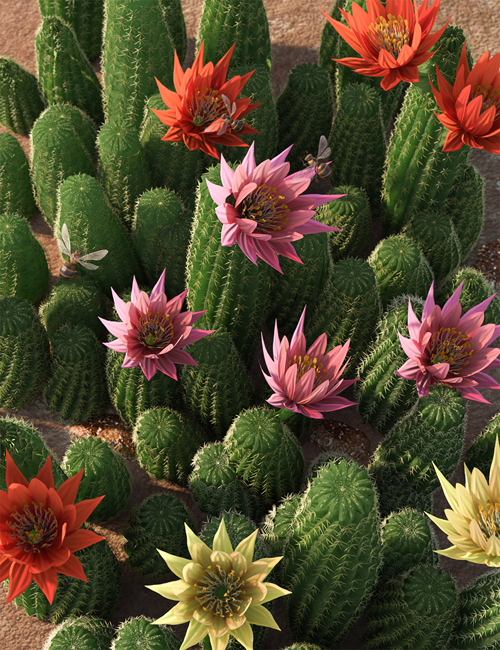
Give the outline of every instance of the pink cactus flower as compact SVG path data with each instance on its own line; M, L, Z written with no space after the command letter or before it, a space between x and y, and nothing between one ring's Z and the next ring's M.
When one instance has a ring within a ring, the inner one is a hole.
M500 367L500 360L495 358L500 354L500 349L486 347L500 335L500 325L488 324L483 326L484 313L496 293L471 309L461 317L461 307L459 300L463 281L442 308L435 304L432 284L424 306L421 324L415 315L409 300L408 325L410 340L398 333L403 349L410 359L394 373L406 379L415 380L419 398L429 395L429 386L439 383L456 388L464 398L485 403L489 403L481 394L478 389L499 389L500 385L491 377L483 372L487 368Z
M334 411L356 404L337 395L358 379L344 380L340 378L349 360L342 366L349 348L350 339L343 345L337 346L328 353L324 355L327 344L326 334L322 334L306 351L306 343L303 331L306 307L303 311L291 340L290 346L286 336L280 341L276 320L275 325L273 345L273 359L268 354L261 334L264 357L271 376L263 374L268 384L276 392L266 401L272 405L289 410L316 419L323 419L322 412Z
M291 242L301 239L306 234L340 230L313 220L314 210L319 206L345 195L302 194L308 187L315 174L314 168L305 169L287 176L291 165L284 161L293 144L274 158L256 165L254 153L254 142L243 160L234 172L221 154L221 175L222 187L206 181L211 196L217 205L216 214L223 225L221 241L222 246L233 246L236 242L244 254L256 265L257 256L281 273L277 253L302 264Z
M125 303L111 288L116 309L122 321L118 322L100 319L107 329L119 339L103 345L121 353L126 353L122 368L132 368L140 365L148 381L155 375L157 369L174 379L178 379L174 363L198 366L189 353L182 348L210 334L216 330L207 330L193 329L192 324L206 312L180 312L187 290L168 301L164 291L165 269L149 296L140 290L134 276L130 302Z

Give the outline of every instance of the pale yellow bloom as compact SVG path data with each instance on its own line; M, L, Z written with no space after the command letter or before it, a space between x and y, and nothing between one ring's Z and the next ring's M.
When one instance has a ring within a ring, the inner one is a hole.
M447 520L439 519L426 513L447 535L453 546L437 553L455 559L463 559L475 563L496 567L500 567L500 449L497 435L488 482L481 471L474 467L472 474L464 464L466 485L457 484L455 488L448 482L435 465L434 466L446 497L452 509L445 509Z
M186 525L187 543L192 560L185 559L158 550L172 572L180 578L176 581L147 587L169 599L179 601L168 613L156 620L156 624L180 624L189 622L189 626L180 650L191 648L209 634L212 650L225 650L231 634L248 650L253 650L253 634L250 623L280 630L273 617L263 604L291 592L274 584L262 581L282 558L265 558L252 562L257 530L240 542L234 552L222 518L211 549Z

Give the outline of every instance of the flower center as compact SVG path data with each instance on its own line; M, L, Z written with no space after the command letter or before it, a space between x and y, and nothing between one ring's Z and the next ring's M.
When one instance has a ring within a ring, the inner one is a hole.
M276 188L273 188L266 185L261 185L251 192L241 203L241 213L243 218L251 219L258 222L256 232L267 234L283 229L288 219L287 215L290 211L287 205L281 202L286 198L277 192Z
M488 539L493 536L500 539L500 499L495 499L494 503L491 499L487 499L487 511L480 503L478 507L479 511L479 525L482 531Z
M234 616L240 609L245 599L244 581L239 578L233 569L228 570L218 564L213 567L209 565L200 578L194 585L194 589L196 594L195 598L200 604L204 610L225 618Z
M311 358L307 355L303 357L294 355L293 360L291 358L289 362L289 367L297 363L297 374L296 383L300 380L303 375L313 367L315 370L315 377L313 385L313 389L317 387L321 383L326 380L327 372L323 368L323 364L318 362L317 357Z
M50 508L45 508L42 503L37 504L33 501L31 506L25 505L22 513L18 512L16 507L9 520L6 523L10 530L7 534L10 538L16 541L16 548L20 548L27 552L32 552L39 553L44 549L50 546L57 534L58 524L53 512Z
M379 51L385 49L397 59L402 48L405 44L409 44L410 33L407 19L403 19L400 14L397 18L389 13L387 19L381 16L369 25L367 36L374 47Z
M149 348L158 348L162 349L168 345L173 335L173 327L168 314L158 312L154 314L148 314L140 319L139 332L138 337L140 342L145 346Z
M195 126L204 128L212 124L215 120L225 116L227 112L223 99L218 90L206 87L201 90L197 88L187 104Z
M481 95L483 99L481 110L481 114L493 106L495 107L495 120L500 117L500 88L494 88L490 85L486 85L476 84L471 92L471 100Z
M474 350L470 349L472 344L469 340L468 336L459 332L454 328L442 328L434 333L430 341L430 351L432 364L445 363L450 363L449 374L458 374L460 370L468 364Z

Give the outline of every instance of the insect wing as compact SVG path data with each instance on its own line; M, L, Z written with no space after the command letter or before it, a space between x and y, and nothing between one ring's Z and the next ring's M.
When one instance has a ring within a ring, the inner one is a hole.
M323 134L320 138L317 157L317 161L323 160L327 160L331 154L331 149L328 145L328 141Z
M71 245L70 241L69 234L66 223L64 223L61 230L61 235L62 239L57 239L61 252L69 257L71 256Z
M85 268L91 270L97 270L99 267L96 265L85 262L83 262L80 260L78 260L79 265L80 264Z
M99 260L103 258L107 255L108 251L109 250L102 250L96 251L92 253L87 254L81 257L79 260L80 264L82 261L89 260Z
M228 128L228 120L223 118L219 118L203 130L204 133L212 133L216 132L218 136L226 132Z

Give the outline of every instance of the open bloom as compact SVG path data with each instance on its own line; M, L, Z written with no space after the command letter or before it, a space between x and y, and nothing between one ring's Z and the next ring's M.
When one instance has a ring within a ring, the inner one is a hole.
M175 52L173 81L176 92L171 91L155 78L163 101L170 110L152 110L162 122L171 128L162 139L174 142L183 141L190 150L200 149L209 155L220 158L214 143L230 146L249 146L233 133L241 135L259 132L246 124L241 122L241 118L262 104L250 103L250 99L237 97L254 71L241 76L235 76L226 82L229 63L235 44L215 66L210 62L204 65L204 44L203 42L192 67L184 72Z
M305 306L289 345L286 335L280 342L276 320L275 325L273 345L273 359L268 353L261 335L264 356L270 375L263 374L267 382L275 393L266 401L274 406L296 412L315 419L323 419L322 412L338 410L356 404L337 395L357 380L344 380L340 378L349 360L342 366L349 348L350 339L342 346L337 346L327 354L324 354L327 344L326 334L322 334L306 351L306 343L303 331L306 307Z
M25 591L34 579L52 605L58 582L57 572L88 582L81 563L72 553L85 548L106 538L80 527L105 496L74 503L84 469L55 489L50 456L36 476L28 482L6 450L6 473L7 493L1 491L0 508L0 581L10 578L7 603Z
M440 0L436 0L431 7L427 8L427 0L417 9L415 0L413 6L411 0L387 0L385 8L379 0L367 0L367 13L355 1L352 6L352 16L340 9L349 27L333 19L321 10L328 20L340 35L362 58L350 57L334 60L353 69L360 74L375 77L382 77L381 86L384 90L389 90L401 81L418 82L419 78L418 67L434 55L428 51L437 41L444 31L448 23L434 34L430 34L438 13Z
M308 187L315 174L314 168L305 169L287 176L291 165L284 161L293 144L271 160L265 160L257 166L254 154L254 142L243 160L234 172L221 155L221 175L222 187L206 181L211 196L217 205L216 214L223 225L221 240L222 246L232 246L236 242L245 255L256 265L257 256L281 273L277 253L302 264L291 242L301 239L306 234L341 230L313 220L314 210L321 205L345 195L302 194Z
M134 276L130 302L125 303L111 288L116 309L122 321L118 322L100 319L105 326L118 339L103 345L121 353L126 353L122 368L132 368L140 365L148 381L155 375L157 369L176 380L177 378L175 363L198 366L190 354L181 348L210 334L216 330L207 330L193 329L191 325L206 312L180 311L188 289L169 301L164 292L165 269L149 296L140 290Z
M426 513L435 524L446 533L453 546L447 549L435 552L451 558L467 560L471 562L500 568L500 449L497 436L488 482L480 470L474 468L471 473L464 464L466 487L458 483L454 489L434 464L434 466L442 487L451 509L445 509L446 521Z
M394 374L407 379L415 379L419 398L429 395L429 387L437 383L454 387L466 398L479 402L489 403L478 390L482 388L499 389L500 385L491 377L483 372L487 368L500 367L500 361L495 358L500 354L500 349L486 347L500 335L500 325L488 324L483 326L484 313L495 294L471 309L462 316L459 300L463 281L442 308L434 303L433 288L432 284L424 306L421 324L415 315L409 300L408 318L409 340L398 333L403 348L409 359Z
M467 60L466 47L464 43L458 66L454 85L449 84L436 66L439 92L432 85L432 92L443 114L436 114L438 119L449 131L442 151L455 151L461 148L464 144L475 148L484 149L492 153L500 154L500 53L490 58L489 52L485 52L470 71Z
M252 562L257 530L240 542L234 552L222 519L213 541L213 551L185 524L188 549L192 559L186 559L158 550L173 573L181 579L176 581L147 587L167 598L180 602L166 614L154 622L158 624L180 624L189 622L189 626L180 650L191 647L209 635L212 650L225 650L231 634L248 650L253 649L253 634L250 624L280 629L271 614L262 604L292 592L264 580L271 570L282 558L265 558Z

